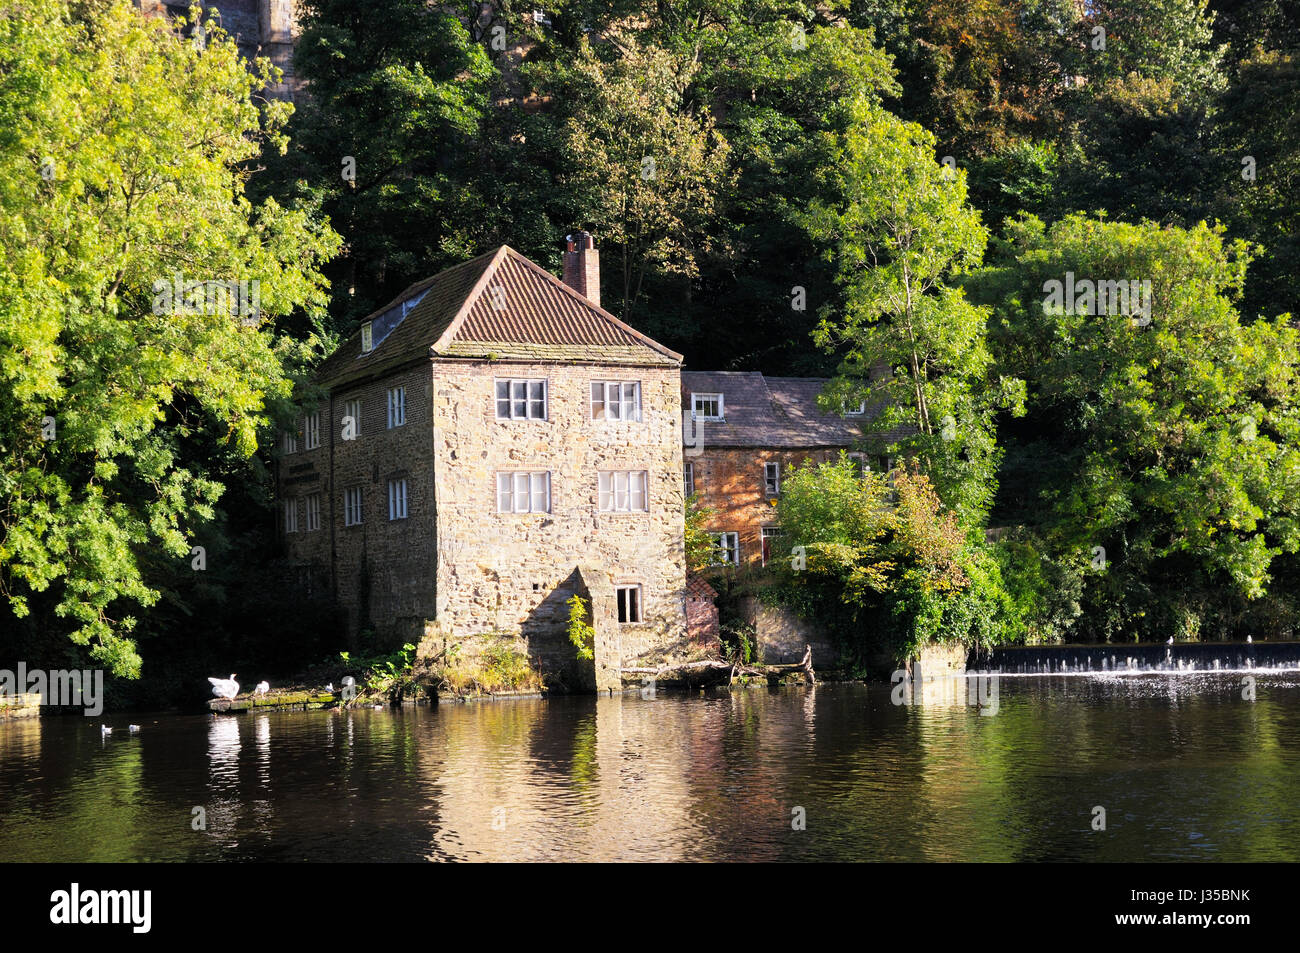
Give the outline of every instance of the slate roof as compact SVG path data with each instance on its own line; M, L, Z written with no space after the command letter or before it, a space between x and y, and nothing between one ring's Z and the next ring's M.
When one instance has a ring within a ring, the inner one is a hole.
M851 447L860 443L864 435L863 423L871 417L848 417L825 413L818 407L817 398L828 382L828 378L802 378L768 377L759 372L682 371L682 405L689 413L691 393L723 393L724 421L704 421L703 446L801 449ZM886 441L902 435L902 428L875 437Z
M372 319L414 295L428 292L392 332L367 354L362 354L360 329L347 339L318 369L318 380L334 387L384 372L425 357L572 362L642 365L672 365L681 363L682 356L655 342L610 314L510 247L504 245L493 252L471 259L415 284L366 319Z

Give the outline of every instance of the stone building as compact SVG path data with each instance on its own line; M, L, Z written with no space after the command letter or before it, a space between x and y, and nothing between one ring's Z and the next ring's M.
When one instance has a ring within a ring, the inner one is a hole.
M827 383L827 379L768 377L759 372L720 372L694 371L681 374L683 412L689 423L685 426L684 481L687 494L698 493L700 503L712 511L706 527L714 536L719 563L738 566L762 566L780 553L773 549L779 534L775 509L782 481L792 467L835 459L845 450L864 467L888 470L891 463L886 457L859 452L863 441L862 423L869 417L865 404L841 415L823 412L816 401Z
M368 629L388 644L425 635L472 650L475 638L490 633L516 638L543 670L569 687L617 687L622 663L671 658L690 649L686 634L680 357L600 308L598 258L591 236L581 232L568 243L563 282L506 245L415 284L371 317L323 363L316 377L325 394L282 439L279 458L280 519L286 550L310 594L337 601L352 635ZM568 599L574 592L591 598L598 657L583 667L567 637Z
M293 65L293 53L297 30L296 0L203 0L201 5L205 12L215 9L217 19L224 30L234 38L243 56L250 60L258 56L267 58L282 71L282 81L266 90L273 97L292 100L301 94L301 84L296 78ZM134 0L135 6L147 15L187 16L191 0Z

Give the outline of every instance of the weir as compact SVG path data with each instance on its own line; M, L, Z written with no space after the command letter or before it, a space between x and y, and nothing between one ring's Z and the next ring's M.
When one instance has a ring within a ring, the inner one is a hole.
M1073 645L997 647L987 653L971 653L967 661L967 668L1013 675L1078 675L1236 671L1300 671L1300 641L1258 643L1212 642Z

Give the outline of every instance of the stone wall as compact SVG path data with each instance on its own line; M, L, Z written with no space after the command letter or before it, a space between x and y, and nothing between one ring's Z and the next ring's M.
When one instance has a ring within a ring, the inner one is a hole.
M458 639L489 631L519 634L543 666L561 667L567 652L567 597L581 587L574 573L581 564L606 575L611 586L640 584L643 596L643 623L616 624L622 661L676 657L686 651L684 530L682 492L679 371L675 368L466 362L437 362L433 374L434 452L437 486L437 621ZM497 471L551 471L550 513L497 513L496 480ZM496 420L494 378L545 378L548 382L548 420ZM646 470L649 475L649 513L604 513L598 511L598 470ZM591 420L589 387L593 380L640 380L643 410L641 422Z
M293 99L302 93L302 83L296 78L293 66L293 54L298 32L298 12L295 0L204 0L202 6L205 12L215 9L222 29L235 40L241 54L247 61L260 56L268 59L282 71L282 82L269 86L267 93L276 98ZM147 15L187 16L190 0L134 0L136 7Z
M712 532L738 532L741 564L762 565L761 528L776 526L775 498L765 494L765 463L779 463L782 480L792 467L838 459L839 449L775 450L740 448L715 448L707 446L708 432L706 423L703 433L705 445L701 454L684 457L684 462L693 464L695 489L702 505L712 510L705 528ZM785 547L784 556L789 558L789 548Z
M435 505L432 459L431 378L427 363L339 391L319 406L321 448L306 451L300 434L297 453L280 455L279 465L281 497L298 499L298 533L285 535L282 510L276 512L290 561L308 570L332 571L331 584L354 646L359 631L373 629L378 647L395 647L405 641L417 642L436 610ZM388 481L407 479L407 519L388 520ZM405 425L387 428L387 390L398 385L406 388ZM359 525L344 526L344 492L353 486L362 489L363 519ZM361 400L361 424L354 440L342 440L343 417L349 400ZM306 531L305 495L321 492L321 530Z
M767 665L800 662L808 646L812 647L812 662L815 671L833 671L840 666L839 651L831 637L813 621L802 618L789 609L765 605L755 596L745 596L740 601L740 615L755 628L755 637L761 660Z

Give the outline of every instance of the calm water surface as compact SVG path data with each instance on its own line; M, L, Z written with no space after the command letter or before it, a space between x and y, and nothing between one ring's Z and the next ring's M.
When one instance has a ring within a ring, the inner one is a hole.
M126 718L56 717L0 724L0 859L25 861L779 860L1300 860L1300 673L1259 674L1256 702L1241 700L1241 674L1002 677L996 716L958 705L894 706L888 686L834 685L705 695L506 701L399 710L208 716L131 716L144 730L128 735ZM1094 805L1107 810L1107 831L1090 830ZM191 829L196 806L206 811L206 831ZM806 830L791 829L796 806L806 811ZM101 739L101 719L118 730Z

